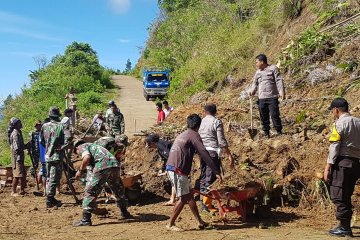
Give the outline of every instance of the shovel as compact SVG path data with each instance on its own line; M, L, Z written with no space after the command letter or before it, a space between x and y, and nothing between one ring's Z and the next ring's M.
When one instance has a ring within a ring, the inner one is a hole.
M258 133L258 130L254 128L253 127L253 106L252 99L253 98L249 97L250 103L250 117L251 125L249 129L248 128L249 135L252 140L254 140Z

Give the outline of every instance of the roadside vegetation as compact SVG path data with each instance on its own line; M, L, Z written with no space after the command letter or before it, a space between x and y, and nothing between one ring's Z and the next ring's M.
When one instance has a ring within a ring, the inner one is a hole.
M29 85L23 87L21 93L15 97L10 96L4 101L3 118L0 123L0 132L1 136L0 149L0 165L6 165L11 162L9 146L7 142L7 130L10 118L16 117L22 120L24 126L23 131L24 141L26 142L28 138L28 133L31 131L36 120L44 120L47 116L50 106L58 106L62 112L65 110L65 101L64 97L72 88L77 94L77 103L81 116L89 116L94 114L97 110L105 107L106 100L105 97L115 93L106 90L113 88L110 77L111 71L101 66L96 52L86 43L73 42L66 49L63 55L54 56L48 64L42 66L38 69L31 72L30 76L31 81Z
M250 78L254 70L254 57L260 53L266 53L281 41L282 37L279 33L285 28L286 24L297 19L305 8L315 16L317 20L304 27L303 33L300 33L288 47L286 52L270 53L272 63L277 63L280 59L285 71L292 68L292 73L298 73L298 65L317 50L323 50L324 54L321 58L313 59L318 61L333 53L335 45L332 35L327 32L319 33L320 29L333 23L343 17L350 16L358 11L353 6L351 1L345 1L327 0L323 1L309 0L266 0L262 1L250 0L211 0L207 1L191 0L159 0L161 12L158 18L149 28L149 38L134 72L140 77L143 67L156 66L171 69L172 82L169 96L172 101L178 103L186 102L193 94L203 91L213 91L214 85L219 86L230 74L242 78ZM348 32L349 36L355 28L350 28ZM278 46L278 50L287 45L286 41L284 46Z

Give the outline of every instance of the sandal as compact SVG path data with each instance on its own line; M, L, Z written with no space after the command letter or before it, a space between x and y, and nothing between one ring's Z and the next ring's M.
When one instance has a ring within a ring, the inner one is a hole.
M166 225L167 230L178 232L180 232L184 231L184 230L174 225L167 224L169 225Z
M175 206L175 203L170 202L166 202L161 205L163 206Z

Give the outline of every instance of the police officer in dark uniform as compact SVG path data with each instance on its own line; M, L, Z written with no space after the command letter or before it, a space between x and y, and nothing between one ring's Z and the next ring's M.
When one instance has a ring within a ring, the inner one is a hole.
M330 183L330 197L336 207L336 217L340 224L333 229L329 230L330 235L339 236L339 237L352 236L352 231L350 225L352 214L352 209L351 198L357 181L360 177L360 119L350 115L348 111L348 102L343 98L335 98L332 102L329 108L332 112L336 121L332 129L329 141L330 141L329 154L324 173L324 179Z

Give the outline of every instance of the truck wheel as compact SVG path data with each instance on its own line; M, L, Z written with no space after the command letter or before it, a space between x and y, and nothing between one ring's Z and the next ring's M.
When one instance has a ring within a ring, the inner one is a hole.
M149 101L149 97L150 99L149 95L145 95L146 102L147 101Z

